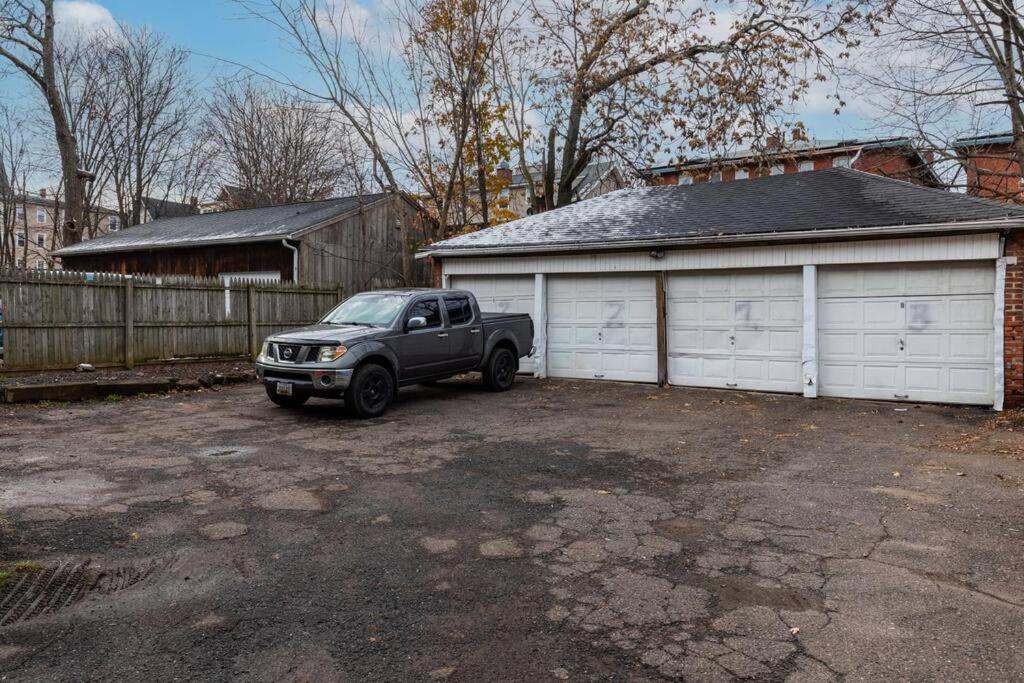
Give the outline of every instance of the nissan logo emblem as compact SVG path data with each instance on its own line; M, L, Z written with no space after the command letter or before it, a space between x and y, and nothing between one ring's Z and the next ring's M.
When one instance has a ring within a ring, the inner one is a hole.
M291 359L294 354L294 350L289 347L285 347L282 352L282 354L285 359Z

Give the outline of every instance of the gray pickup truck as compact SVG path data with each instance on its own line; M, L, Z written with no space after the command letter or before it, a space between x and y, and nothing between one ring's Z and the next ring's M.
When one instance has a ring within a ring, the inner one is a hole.
M311 397L343 399L348 410L360 418L381 416L395 397L399 386L438 381L466 371L480 371L487 389L502 392L512 387L520 358L533 354L533 322L528 314L482 313L473 294L464 290L396 289L361 293L346 299L315 325L273 335L264 342L256 364L257 375L274 404L291 408L301 406Z

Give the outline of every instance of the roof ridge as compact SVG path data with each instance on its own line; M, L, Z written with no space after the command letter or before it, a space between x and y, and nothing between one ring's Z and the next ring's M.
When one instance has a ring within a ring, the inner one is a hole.
M919 191L923 191L947 197L954 196L991 208L997 208L1014 212L1024 215L1024 208L1013 204L982 198L966 193L955 193L948 190L919 185L906 180L880 175L857 169L847 168L831 168L822 171L832 171L869 177L873 180L899 184Z
M247 207L227 209L198 214L196 215L203 216L214 215L247 211L253 211L295 206L316 204L346 200L362 197L381 196L387 193L382 191L380 192L364 194L362 193L338 197L334 197L317 200L312 200L297 202L288 202L257 207Z

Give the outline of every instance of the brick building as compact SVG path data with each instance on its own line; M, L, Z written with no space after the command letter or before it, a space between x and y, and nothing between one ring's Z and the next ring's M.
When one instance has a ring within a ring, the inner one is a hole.
M784 144L777 140L769 140L767 151L757 152L749 148L720 157L687 159L679 163L652 167L647 172L652 184L692 184L706 182L724 182L762 176L778 175L833 168L849 168L930 187L943 187L932 168L930 155L921 152L909 138L865 139L793 141Z
M964 169L966 176L966 185L968 193L977 196L1006 202L1024 203L1024 194L1022 186L1020 165L1014 160L1012 135L1008 133L958 139L952 145Z

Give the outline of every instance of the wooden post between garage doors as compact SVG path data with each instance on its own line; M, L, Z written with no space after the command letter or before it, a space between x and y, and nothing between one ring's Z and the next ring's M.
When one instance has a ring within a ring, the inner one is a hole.
M665 387L668 382L668 370L667 317L666 290L666 275L664 271L656 272L656 313L657 345L657 378L659 387Z

